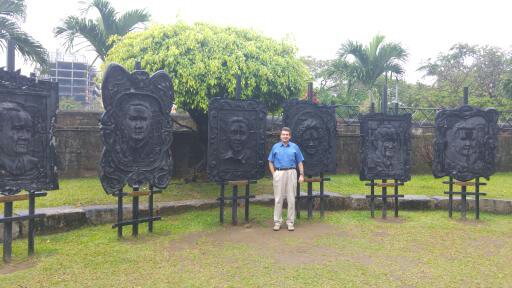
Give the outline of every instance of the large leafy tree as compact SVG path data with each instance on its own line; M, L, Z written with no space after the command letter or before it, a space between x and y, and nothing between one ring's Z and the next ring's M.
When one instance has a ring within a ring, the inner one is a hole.
M26 5L24 0L0 0L0 47L5 51L9 40L13 41L15 50L21 54L26 60L34 61L44 67L47 63L47 51L41 44L28 34L21 29L20 24L25 20L26 14Z
M381 35L375 35L368 45L364 45L358 42L350 40L344 43L338 51L338 57L331 69L340 70L340 73L345 73L347 79L355 80L366 88L369 94L371 99L375 91L377 80L384 74L389 72L395 75L401 75L405 72L402 66L403 62L407 60L408 54L406 50L398 43L389 42L385 43L385 37Z
M174 83L176 105L188 112L197 124L201 142L206 143L207 131L207 112L209 99L215 97L234 97L236 85L236 77L241 74L242 90L241 99L252 98L262 100L266 105L269 112L279 111L282 103L287 99L299 97L305 90L306 82L310 77L306 67L296 56L296 48L288 43L271 39L251 30L217 26L201 23L190 25L182 23L167 26L157 25L143 31L128 34L114 46L107 56L105 63L116 62L133 69L136 61L140 61L142 68L151 73L163 69L172 76Z
M217 26L201 23L190 25L180 23L168 26L156 25L144 31L129 34L116 44L106 58L106 62L116 62L132 69L136 61L140 61L143 69L153 73L162 68L173 76L177 107L189 111L192 115L201 114L206 115L209 98L226 96L231 97L235 94L236 76L242 74L242 99L252 98L264 101L270 112L279 111L282 103L287 99L297 97L302 94L309 76L306 66L296 57L296 48L286 42L277 41L259 34L251 30Z
M65 46L67 50L80 50L86 48L92 48L97 54L95 61L99 58L104 61L109 50L113 47L115 40L134 30L145 23L150 20L150 14L143 9L136 9L120 14L112 6L108 0L91 0L84 9L84 15L92 9L96 10L99 14L98 18L94 19L78 16L68 16L59 26L54 29L54 33L56 37L62 37L65 41Z
M512 73L512 64L507 52L497 47L472 45L460 43L451 47L448 52L439 54L434 60L430 59L425 65L418 69L424 71L426 76L430 76L434 77L434 86L439 89L444 90L451 94L459 96L464 86L470 87L471 94L479 98L499 98L503 96L509 96L509 80Z

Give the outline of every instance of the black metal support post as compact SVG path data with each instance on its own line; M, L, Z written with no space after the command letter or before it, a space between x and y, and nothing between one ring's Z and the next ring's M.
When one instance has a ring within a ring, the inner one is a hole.
M398 194L399 188L399 182L396 178L394 181L395 186L394 187L394 217L398 217L399 205Z
M246 223L249 222L249 214L250 196L250 186L251 185L247 184L245 186L245 202L244 200L245 206L245 216L244 218Z
M388 83L384 84L384 85L381 102L381 113L386 114L388 113L388 103L387 92L387 84Z
M7 263L11 261L12 251L12 221L9 221L4 223L4 230L3 257L3 261ZM4 203L4 218L11 218L13 213L13 202L9 201Z
M307 203L308 215L308 219L312 219L313 209L313 195L312 186L312 182L308 182L307 189ZM311 176L308 176L308 178L311 178Z
M464 219L465 220L467 216L466 213L467 215L467 188L466 186L462 186L461 189L461 213L462 219Z
M463 103L464 105L468 105L469 103L469 89L468 87L464 87L463 90Z
M324 177L322 172L320 175L320 217L323 218L324 216L324 181Z
M225 185L226 184L222 183L220 185L220 196L219 200L220 212L220 223L223 224L224 222L224 216L225 198L224 200Z
M480 217L480 207L479 203L480 199L480 179L478 176L475 180L475 217L478 221Z
M121 191L119 191L117 195L117 222L119 223L123 222L123 192ZM118 238L122 238L123 236L123 226L121 225L117 227L117 232Z
M28 222L28 255L31 256L34 254L35 248L34 249L35 243L35 220L36 219L32 218L35 214L35 193L33 192L29 192L28 200L29 202L29 216L31 217Z
M153 189L154 189L152 185L149 185L148 206L150 219L151 219L148 223L148 232L152 233L153 231L153 224L154 210L153 212L154 206L154 198Z
M237 225L238 223L238 217L237 213L238 203L238 186L233 184L232 189L233 196L232 201L232 225Z
M370 194L371 192L370 199L370 203L371 217L374 218L375 216L375 188L375 181L372 179L370 182Z
M134 220L138 220L139 218L139 196L133 196L132 203L132 219ZM138 229L139 223L138 221L134 221L132 225L132 235L136 237L138 236ZM133 186L133 192L137 192L139 191L139 187L135 186L134 188Z
M449 179L449 209L449 218L452 218L453 214L453 181L453 177L450 176Z
M387 180L386 179L382 179L382 185L383 183L382 190L382 198L383 204L382 213L382 217L384 220L387 216L387 186L385 185L387 182Z

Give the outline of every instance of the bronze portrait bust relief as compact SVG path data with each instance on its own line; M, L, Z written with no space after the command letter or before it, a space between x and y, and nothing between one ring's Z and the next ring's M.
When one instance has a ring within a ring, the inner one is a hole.
M255 100L233 100L221 98L214 98L210 100L208 114L209 118L208 149L208 176L210 180L220 182L234 180L257 180L264 176L265 161L264 148L265 143L266 111L262 103Z
M336 140L337 142L335 107L333 106L315 104L308 101L301 101L294 99L286 102L284 106L283 123L284 126L291 128L292 132L292 136L291 141L297 144L300 148L304 157L304 170L306 176L318 176L323 173L336 171Z
M0 70L0 193L5 194L15 194L23 190L33 192L58 189L57 176L55 163L56 161L53 136L53 128L56 111L58 106L57 83L46 81L38 81L34 78L29 78L16 73Z
M433 172L435 177L451 176L460 181L467 181L477 177L483 177L487 178L495 172L495 166L496 148L498 128L497 123L498 113L494 108L485 109L475 108L468 105L464 105L456 109L447 109L437 112L435 121L436 129L436 139L434 145L434 157Z
M369 113L360 117L360 128L361 140L360 145L361 163L360 180L370 180L385 179L406 181L410 180L410 142L411 114L393 115L378 113Z
M112 194L121 191L125 184L138 187L146 183L161 189L167 186L171 174L172 162L170 148L172 141L172 123L170 117L170 110L172 106L173 98L172 80L164 71L159 71L150 77L147 72L140 70L130 73L118 64L111 64L107 69L103 83L103 99L106 112L102 115L101 126L102 139L105 146L102 156L100 180L106 192Z

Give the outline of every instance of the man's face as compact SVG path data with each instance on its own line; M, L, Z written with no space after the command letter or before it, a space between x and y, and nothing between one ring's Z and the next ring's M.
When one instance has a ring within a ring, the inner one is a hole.
M3 133L1 142L1 148L4 153L10 156L17 156L27 154L29 151L29 147L32 135L32 120L30 116L25 112L13 112L9 114L9 120L2 124L3 128Z
M449 141L448 153L453 152L465 157L469 156L477 151L479 143L485 138L486 132L486 121L481 117L475 117L462 121L455 125L448 133L452 141Z
M124 125L129 136L131 138L135 140L141 140L147 137L149 133L151 120L151 112L147 108L143 106L134 105L132 106L128 106L127 112L125 116Z
M229 139L230 147L235 151L240 151L244 148L246 139L247 139L248 135L248 129L245 123L241 122L233 122L229 128Z
M392 139L384 139L381 144L382 146L383 151L383 155L387 158L392 158L395 154L396 146L396 142Z
M318 132L311 128L310 129L306 129L302 135L302 142L305 152L309 154L314 154L317 152L318 148Z
M282 142L286 143L290 140L291 136L290 132L286 131L281 131L280 137L281 141L284 141Z

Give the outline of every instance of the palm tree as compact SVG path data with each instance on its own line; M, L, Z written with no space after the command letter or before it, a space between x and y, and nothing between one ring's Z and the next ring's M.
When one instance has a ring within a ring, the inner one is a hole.
M363 46L363 44L350 40L343 44L338 53L338 61L346 61L350 67L349 71L354 79L361 83L368 91L370 95L370 99L373 103L373 91L378 78L384 74L390 72L396 75L402 75L404 70L401 64L407 59L408 55L407 51L397 43L384 43L385 36L380 35L375 35L368 46ZM353 60L351 62L348 56L352 56Z
M64 37L66 50L73 50L77 51L87 47L92 47L97 54L96 58L94 59L93 64L99 57L103 62L108 52L114 45L113 40L117 37L121 37L137 28L139 24L143 24L150 20L150 14L143 9L136 9L128 11L120 15L112 6L108 0L92 0L83 11L85 15L91 8L95 8L99 13L100 17L94 20L83 17L75 16L68 16L62 23L62 24L54 29L55 37ZM76 40L86 40L79 43Z
M24 59L36 62L44 67L47 65L47 51L41 44L21 29L20 24L25 20L26 14L26 5L24 0L0 0L0 49L6 50L9 42L14 43L14 49L22 55Z

